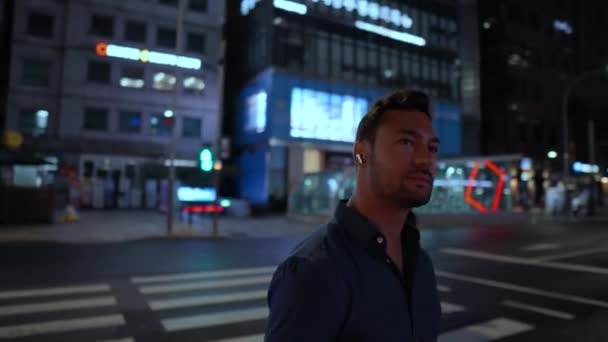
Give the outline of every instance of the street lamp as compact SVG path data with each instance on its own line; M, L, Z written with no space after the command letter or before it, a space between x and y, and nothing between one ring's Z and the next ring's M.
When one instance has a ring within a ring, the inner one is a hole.
M554 159L558 157L558 153L555 151L552 150L547 153L547 157L550 159Z

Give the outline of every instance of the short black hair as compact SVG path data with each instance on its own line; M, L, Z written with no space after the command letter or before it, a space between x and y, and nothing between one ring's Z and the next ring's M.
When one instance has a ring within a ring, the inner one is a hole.
M430 101L429 97L423 92L416 90L402 89L391 93L375 101L361 120L358 126L356 136L356 141L367 141L373 144L376 136L377 129L381 121L383 114L390 110L413 111L419 111L426 114L432 120Z

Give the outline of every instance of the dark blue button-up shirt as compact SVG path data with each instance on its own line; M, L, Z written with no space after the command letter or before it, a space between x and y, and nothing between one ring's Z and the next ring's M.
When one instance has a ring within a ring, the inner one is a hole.
M441 312L433 266L428 254L418 246L419 236L413 213L409 216L402 234L405 274L401 274L390 260L386 252L386 240L372 223L343 201L338 206L333 220L321 228L298 246L292 255L280 265L274 275L268 294L270 311L265 342L296 342L363 341L402 342L411 341L424 342L437 341ZM414 269L413 278L405 275Z

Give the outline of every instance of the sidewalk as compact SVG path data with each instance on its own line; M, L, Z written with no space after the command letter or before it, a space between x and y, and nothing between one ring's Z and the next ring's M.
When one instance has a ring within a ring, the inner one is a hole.
M167 234L166 219L165 214L153 211L114 211L88 211L80 212L80 222L68 223L58 223L51 225L38 225L18 226L0 225L0 242L34 241L80 243L115 242L153 238L195 238L204 239L227 238L265 238L295 235L305 235L313 231L320 225L328 221L329 217L324 215L312 216L276 216L252 218L219 217L219 237L212 236L212 220L208 218L194 220L192 227L176 220L171 236ZM578 218L562 216L548 216L541 212L519 213L473 214L446 214L418 215L419 226L424 229L482 226L523 226L533 224L604 222L608 225L608 206L604 206L595 216Z
M96 242L115 242L151 238L168 238L165 214L153 211L117 211L85 211L79 213L80 217L79 222L67 223L57 223L52 225L4 226L0 225L0 242L21 241L42 241L79 243ZM296 234L305 234L314 230L316 227L307 223L290 220L283 216L274 216L270 217L241 219L229 217L219 217L219 238L256 238L273 237ZM192 227L176 220L170 238L217 238L212 236L212 220L208 218L193 221Z

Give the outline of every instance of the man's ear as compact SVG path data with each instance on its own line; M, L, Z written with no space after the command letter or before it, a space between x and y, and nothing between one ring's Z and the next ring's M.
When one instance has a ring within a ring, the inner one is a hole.
M367 159L369 156L369 147L367 143L362 141L358 141L354 143L353 153L353 157L355 161L355 162L358 166L362 166L366 163Z

